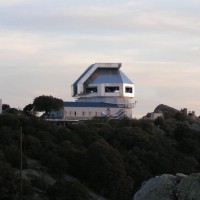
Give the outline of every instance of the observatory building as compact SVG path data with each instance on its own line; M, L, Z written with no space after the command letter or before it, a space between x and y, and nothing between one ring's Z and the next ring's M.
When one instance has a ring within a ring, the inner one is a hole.
M64 102L64 108L62 112L62 118L65 120L73 120L90 119L94 117L101 117L105 116L113 118L121 118L125 116L132 118L132 113L134 93L134 84L120 69L122 65L121 63L95 63L88 67L75 82L71 85L72 95L76 100L73 102Z

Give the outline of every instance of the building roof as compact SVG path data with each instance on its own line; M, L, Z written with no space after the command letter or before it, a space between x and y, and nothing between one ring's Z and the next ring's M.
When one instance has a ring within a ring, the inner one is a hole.
M93 68L93 65L90 65L81 75L74 83L73 85L76 86L81 79Z
M90 78L86 82L89 84L93 84L110 83L120 83L133 84L133 83L122 71L118 69L114 69L110 68L111 69L103 68L99 68L101 69L97 69Z
M101 102L64 102L64 107L89 107L87 108L92 107L100 107L113 108L120 107L116 104L113 104Z
M81 75L72 85L72 96L75 96L84 93L84 87L85 83L88 84L92 84L111 83L120 83L133 84L133 82L120 70L121 66L121 63L95 63L88 67Z

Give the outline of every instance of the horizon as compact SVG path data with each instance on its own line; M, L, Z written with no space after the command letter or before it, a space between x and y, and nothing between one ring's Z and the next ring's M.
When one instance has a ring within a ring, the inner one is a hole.
M71 96L71 85L84 70L91 64L100 62L117 63L122 63L122 70L133 82L135 86L135 99L138 103L133 112L135 117L141 117L154 110L160 104L164 104L177 109L186 108L190 111L195 111L198 117L200 113L199 103L200 99L199 87L200 67L200 28L199 24L200 10L200 3L196 0L177 0L173 1L147 0L135 0L97 1L85 0L83 5L80 0L75 1L53 0L45 1L33 0L2 0L0 6L0 66L1 71L0 82L1 100L12 107L21 108L32 102L35 97L42 95L51 95L69 102L74 100Z

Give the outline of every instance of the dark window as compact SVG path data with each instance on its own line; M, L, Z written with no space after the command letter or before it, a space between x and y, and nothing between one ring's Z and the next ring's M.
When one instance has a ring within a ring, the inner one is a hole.
M113 86L115 87L112 86L110 87L105 87L105 92L108 93L115 93L119 92L119 87L117 86Z
M126 87L125 90L126 93L133 93L132 88L133 87Z
M82 116L85 116L86 112L83 111L82 114Z
M97 93L97 87L89 87L87 88L86 89L86 93Z

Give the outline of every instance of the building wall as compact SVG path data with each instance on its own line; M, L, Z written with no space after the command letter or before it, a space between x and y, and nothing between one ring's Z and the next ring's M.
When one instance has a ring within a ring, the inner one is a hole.
M92 98L82 98L78 99L78 102L101 102L115 104L120 105L124 105L124 107L132 107L133 109L133 98L119 97L118 98L112 97L94 97Z
M62 119L63 117L63 109L56 111L52 111L50 114L50 118L53 119Z
M153 113L155 112L151 113L150 119L153 120L157 119L159 117L163 117L163 114L161 113Z
M107 83L102 83L100 84L91 84L87 87L97 87L97 92L91 93L87 93L87 94L85 93L80 96L80 100L81 98L100 97L113 97L117 98L120 97L124 97L133 98L134 96L134 85L132 84L121 84L123 83L119 84L115 83L110 84L112 83L106 84ZM114 93L110 92L112 93L105 92L105 87L119 87L119 91ZM132 88L132 93L127 93L126 91L126 87L128 87Z
M107 115L115 117L117 114L119 112L123 110L124 110L124 114L128 117L132 118L132 108L109 108L101 107L103 108L93 107L64 107L64 119L91 119L94 117L98 117L109 116Z
M128 97L133 98L135 96L135 92L134 85L132 84L123 84L123 95L124 97ZM126 87L128 87L132 88L132 93L127 93L126 91Z

